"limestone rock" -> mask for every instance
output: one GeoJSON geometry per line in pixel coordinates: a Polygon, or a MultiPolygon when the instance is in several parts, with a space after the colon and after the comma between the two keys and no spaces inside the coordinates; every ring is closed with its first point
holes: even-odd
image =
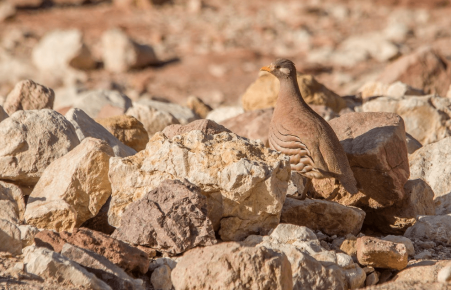
{"type": "Polygon", "coordinates": [[[190,109],[198,116],[203,119],[205,119],[209,112],[213,109],[207,104],[199,98],[195,96],[189,96],[186,103],[186,106],[190,109]]]}
{"type": "Polygon", "coordinates": [[[171,274],[172,272],[171,268],[167,265],[162,265],[153,271],[151,277],[151,282],[154,289],[171,290],[173,286],[171,278],[171,274]]]}
{"type": "Polygon", "coordinates": [[[175,136],[184,134],[194,130],[199,130],[208,135],[212,135],[221,133],[226,132],[231,133],[231,131],[219,124],[211,120],[207,119],[200,119],[202,120],[197,120],[190,123],[186,125],[181,125],[177,124],[166,126],[162,132],[167,138],[171,139],[175,136]]]}
{"type": "Polygon", "coordinates": [[[406,230],[404,236],[413,239],[417,239],[428,240],[441,243],[447,244],[451,244],[451,213],[446,215],[428,216],[419,216],[415,224],[406,230]]]}
{"type": "Polygon", "coordinates": [[[215,109],[211,111],[207,114],[206,119],[208,119],[218,123],[221,123],[226,120],[237,116],[243,113],[244,113],[244,109],[238,106],[224,106],[215,109]]]}
{"type": "Polygon", "coordinates": [[[1,122],[7,118],[10,116],[5,112],[5,111],[1,105],[0,107],[0,122],[1,122]]]}
{"type": "Polygon", "coordinates": [[[148,255],[144,252],[121,241],[99,232],[90,230],[85,228],[74,229],[73,233],[64,232],[58,233],[48,230],[43,230],[35,236],[35,242],[37,246],[52,249],[56,252],[60,252],[66,242],[78,247],[95,252],[96,253],[103,256],[127,272],[139,271],[140,273],[144,274],[148,271],[149,263],[148,255]]]}
{"type": "Polygon", "coordinates": [[[112,134],[120,141],[127,146],[134,149],[138,151],[145,149],[146,145],[149,140],[149,137],[142,123],[138,120],[132,116],[124,115],[102,119],[96,119],[95,121],[100,124],[112,134]]]}
{"type": "Polygon", "coordinates": [[[407,238],[402,236],[389,235],[387,236],[382,238],[382,240],[386,240],[389,241],[396,243],[401,243],[405,245],[407,252],[409,256],[414,256],[415,254],[415,250],[413,244],[411,240],[407,238]]]}
{"type": "Polygon", "coordinates": [[[49,164],[67,153],[80,143],[77,136],[73,125],[61,115],[53,110],[43,109],[44,110],[19,111],[13,114],[8,118],[0,123],[0,179],[13,181],[21,185],[35,185],[45,169],[49,164]]]}
{"type": "Polygon", "coordinates": [[[447,265],[438,272],[437,279],[438,282],[447,283],[450,281],[451,281],[451,266],[449,262],[447,265]]]}
{"type": "Polygon", "coordinates": [[[247,112],[226,120],[221,122],[221,124],[236,134],[240,136],[245,137],[252,140],[261,140],[265,146],[269,147],[268,138],[269,132],[268,128],[272,118],[273,112],[273,108],[257,110],[247,112]]]}
{"type": "Polygon", "coordinates": [[[159,187],[149,192],[142,198],[128,205],[122,215],[121,226],[117,228],[112,237],[132,244],[145,246],[156,249],[161,252],[167,252],[173,254],[179,254],[197,246],[208,246],[216,243],[215,235],[212,224],[207,215],[207,204],[206,197],[201,194],[198,188],[187,183],[183,183],[177,180],[166,180],[161,183],[159,187]]]}
{"type": "Polygon", "coordinates": [[[11,222],[7,220],[0,219],[0,252],[8,252],[14,255],[17,255],[21,254],[22,249],[21,234],[20,230],[17,224],[11,222]]]}
{"type": "Polygon", "coordinates": [[[162,133],[158,133],[153,136],[144,150],[131,157],[111,159],[109,176],[112,183],[113,192],[109,215],[109,223],[114,226],[120,226],[121,216],[128,204],[143,197],[146,193],[155,188],[165,179],[185,179],[201,189],[201,193],[207,197],[208,215],[213,223],[215,231],[219,230],[219,234],[223,240],[241,240],[251,233],[264,233],[275,227],[279,222],[280,214],[285,198],[290,172],[288,159],[275,151],[266,148],[260,143],[253,142],[231,133],[224,132],[214,135],[195,130],[169,139],[162,133]]]}
{"type": "MultiPolygon", "coordinates": [[[[422,179],[430,186],[434,194],[435,212],[438,215],[451,213],[451,169],[447,160],[451,157],[451,136],[435,143],[427,145],[421,148],[409,157],[411,175],[411,179],[422,179]]],[[[430,215],[434,213],[424,213],[424,215],[430,215]]]]}
{"type": "Polygon", "coordinates": [[[125,145],[101,125],[96,122],[87,115],[83,110],[79,109],[71,109],[65,115],[68,120],[72,123],[75,128],[78,137],[81,142],[86,138],[91,137],[103,140],[110,146],[113,148],[114,156],[123,157],[134,155],[136,152],[135,150],[125,145]]]}
{"type": "Polygon", "coordinates": [[[364,236],[358,239],[356,244],[357,252],[357,258],[360,264],[380,268],[384,268],[400,270],[406,268],[408,260],[408,254],[405,245],[401,243],[395,243],[371,237],[364,236]]]}
{"type": "Polygon", "coordinates": [[[192,110],[186,107],[176,104],[172,103],[164,102],[141,98],[136,103],[152,108],[160,112],[168,113],[178,120],[179,124],[187,124],[199,118],[192,110]]]}
{"type": "Polygon", "coordinates": [[[450,108],[451,104],[451,99],[443,98],[436,95],[428,95],[426,96],[407,96],[399,98],[383,97],[364,103],[363,108],[363,112],[388,112],[395,113],[403,118],[405,125],[406,131],[417,140],[424,145],[438,141],[448,136],[451,136],[451,128],[450,126],[451,112],[450,108]]]}
{"type": "Polygon", "coordinates": [[[318,230],[329,235],[335,235],[344,236],[350,233],[356,235],[360,232],[365,216],[365,212],[358,208],[345,206],[338,203],[324,200],[308,199],[300,200],[287,197],[284,204],[281,215],[281,223],[288,223],[307,227],[313,230],[318,230]]]}
{"type": "Polygon", "coordinates": [[[72,101],[64,105],[69,106],[75,108],[81,109],[90,117],[94,119],[97,118],[105,118],[117,116],[125,114],[128,109],[132,107],[132,102],[130,98],[123,94],[117,91],[111,90],[92,90],[78,93],[74,96],[72,101]]]}
{"type": "Polygon", "coordinates": [[[383,209],[367,210],[367,218],[365,222],[366,224],[370,224],[376,227],[383,233],[404,234],[407,228],[415,224],[417,215],[435,215],[434,194],[430,186],[424,181],[420,179],[415,179],[413,180],[408,180],[404,187],[406,198],[400,202],[392,206],[383,209]]]}
{"type": "Polygon", "coordinates": [[[149,136],[153,136],[156,132],[160,132],[167,126],[180,123],[173,115],[165,111],[160,111],[157,109],[150,106],[145,105],[137,103],[134,103],[132,108],[127,110],[126,114],[134,117],[140,121],[143,125],[149,136]]]}
{"type": "Polygon", "coordinates": [[[103,53],[102,57],[104,62],[105,68],[109,71],[119,73],[129,71],[130,69],[139,68],[152,64],[158,63],[158,60],[152,47],[139,44],[129,38],[125,33],[118,29],[111,29],[103,33],[101,40],[103,49],[103,53]]]}
{"type": "Polygon", "coordinates": [[[193,249],[185,253],[182,259],[173,270],[171,276],[175,289],[242,289],[247,288],[266,289],[293,289],[291,270],[290,263],[285,255],[278,252],[261,247],[244,247],[237,243],[233,242],[229,242],[207,247],[193,249]]]}
{"type": "Polygon", "coordinates": [[[58,231],[71,231],[75,227],[79,227],[82,223],[90,218],[95,216],[111,194],[111,185],[108,178],[109,164],[109,158],[114,156],[113,150],[106,142],[92,138],[87,138],[82,141],[80,145],[64,156],[51,163],[46,169],[39,180],[29,198],[25,215],[28,224],[34,225],[39,228],[52,229],[58,231]],[[54,208],[45,208],[50,201],[53,205],[56,202],[63,204],[67,204],[71,211],[59,211],[54,208]],[[69,216],[65,216],[64,213],[69,213],[69,216]],[[70,213],[76,212],[75,216],[70,213]]]}
{"type": "Polygon", "coordinates": [[[399,281],[401,282],[394,281],[396,282],[391,282],[385,283],[370,287],[364,289],[371,290],[426,290],[450,290],[449,286],[445,283],[441,283],[437,282],[431,283],[420,281],[399,281]]]}
{"type": "Polygon", "coordinates": [[[89,50],[83,40],[83,36],[80,30],[73,29],[71,30],[55,30],[45,35],[35,47],[32,52],[32,60],[35,66],[41,71],[55,75],[59,74],[68,68],[72,68],[85,70],[94,68],[96,64],[89,50]]]}
{"type": "Polygon", "coordinates": [[[37,110],[46,108],[53,109],[53,104],[55,96],[53,90],[42,85],[36,83],[31,80],[25,80],[16,84],[14,88],[8,95],[3,105],[6,112],[10,115],[19,110],[37,110]]]}
{"type": "Polygon", "coordinates": [[[19,228],[20,232],[21,232],[22,248],[24,248],[26,247],[34,244],[34,238],[37,233],[39,233],[39,229],[30,225],[20,225],[19,228]]]}
{"type": "Polygon", "coordinates": [[[76,286],[96,290],[110,290],[113,289],[104,282],[97,278],[94,274],[90,273],[81,266],[80,265],[57,253],[45,248],[39,248],[31,246],[26,249],[24,260],[26,272],[36,275],[44,279],[53,279],[57,278],[60,283],[70,283],[76,286]]]}
{"type": "Polygon", "coordinates": [[[77,263],[82,266],[87,270],[92,273],[105,282],[113,289],[122,290],[133,290],[144,289],[142,280],[134,279],[127,274],[119,267],[114,264],[104,257],[91,251],[71,245],[70,243],[65,243],[61,251],[61,255],[77,263]]]}
{"type": "MultiPolygon", "coordinates": [[[[242,104],[245,111],[249,111],[274,107],[276,102],[280,86],[280,85],[276,77],[268,73],[262,73],[256,81],[248,87],[242,98],[242,104]]],[[[302,96],[307,103],[313,105],[324,105],[329,107],[337,113],[346,107],[346,101],[322,84],[316,81],[316,80],[313,76],[304,74],[298,74],[297,79],[302,96]]]]}
{"type": "Polygon", "coordinates": [[[422,260],[424,261],[414,261],[410,263],[408,267],[398,273],[393,277],[392,281],[401,282],[422,281],[420,282],[428,283],[437,282],[437,276],[438,272],[446,266],[450,262],[448,261],[422,260]]]}
{"type": "Polygon", "coordinates": [[[437,93],[444,97],[451,83],[451,70],[450,65],[446,59],[435,51],[430,47],[421,47],[414,52],[408,55],[402,57],[387,66],[378,79],[380,82],[387,83],[392,83],[396,81],[400,81],[406,84],[417,87],[428,93],[437,93]]]}
{"type": "Polygon", "coordinates": [[[18,224],[24,219],[25,206],[25,202],[23,196],[22,190],[17,185],[10,183],[0,181],[0,219],[8,220],[13,223],[18,224]]]}
{"type": "Polygon", "coordinates": [[[367,83],[358,90],[363,100],[373,97],[388,96],[386,97],[400,98],[404,96],[420,96],[426,94],[422,90],[416,89],[410,86],[399,81],[398,81],[389,85],[381,82],[371,82],[367,83]]]}
{"type": "Polygon", "coordinates": [[[359,207],[382,208],[392,205],[405,197],[404,186],[409,177],[409,169],[404,124],[402,118],[394,114],[384,113],[347,113],[338,118],[333,119],[329,122],[336,134],[347,155],[350,165],[358,184],[359,193],[351,195],[344,190],[341,185],[337,186],[334,179],[313,180],[314,189],[317,195],[345,205],[351,205],[359,207]]]}

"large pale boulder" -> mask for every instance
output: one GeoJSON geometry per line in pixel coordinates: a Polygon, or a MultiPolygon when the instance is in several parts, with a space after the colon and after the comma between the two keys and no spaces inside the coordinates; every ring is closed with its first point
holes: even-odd
{"type": "Polygon", "coordinates": [[[149,136],[153,136],[157,132],[162,131],[166,127],[173,124],[181,124],[173,115],[168,112],[159,110],[153,107],[138,103],[134,103],[132,107],[127,110],[126,114],[134,117],[140,121],[143,125],[149,136]]]}
{"type": "Polygon", "coordinates": [[[114,156],[112,148],[105,142],[101,140],[92,138],[85,138],[80,145],[64,156],[51,163],[46,169],[30,195],[25,213],[25,218],[28,224],[34,225],[39,228],[52,229],[58,231],[72,231],[74,227],[79,227],[83,222],[96,215],[111,194],[111,185],[108,178],[109,164],[110,157],[114,156]],[[58,210],[62,207],[46,206],[58,204],[65,205],[71,210],[58,210]]]}
{"type": "Polygon", "coordinates": [[[100,124],[118,139],[125,145],[138,151],[145,149],[146,145],[149,140],[149,136],[142,123],[134,117],[126,115],[120,115],[122,116],[109,117],[111,118],[96,119],[95,121],[100,124]]]}
{"type": "Polygon", "coordinates": [[[144,290],[143,281],[139,279],[133,279],[122,269],[114,264],[104,257],[96,253],[73,245],[67,242],[62,248],[61,255],[77,263],[100,279],[107,283],[112,289],[119,290],[144,290]]]}
{"type": "Polygon", "coordinates": [[[406,198],[394,205],[386,208],[381,209],[367,210],[367,217],[364,223],[376,226],[382,233],[400,234],[404,234],[407,228],[415,224],[417,215],[435,215],[434,193],[429,185],[424,181],[420,179],[415,179],[413,180],[408,180],[404,187],[406,198]]]}
{"type": "Polygon", "coordinates": [[[359,207],[380,208],[391,206],[405,197],[404,185],[409,177],[409,167],[403,118],[391,113],[347,113],[338,118],[333,119],[329,122],[336,134],[347,155],[350,165],[358,184],[359,193],[351,195],[344,190],[341,185],[337,185],[334,179],[313,180],[315,192],[320,196],[347,205],[351,205],[359,207]]]}
{"type": "Polygon", "coordinates": [[[125,157],[136,154],[135,150],[125,145],[100,124],[96,122],[86,114],[83,110],[75,108],[68,111],[65,116],[73,125],[76,131],[78,137],[81,142],[86,138],[91,137],[103,140],[112,148],[115,156],[121,157],[125,157]]]}
{"type": "MultiPolygon", "coordinates": [[[[261,73],[257,80],[247,88],[246,92],[242,95],[242,103],[243,107],[246,111],[250,111],[258,109],[262,109],[274,107],[277,99],[280,86],[279,81],[272,74],[266,73],[261,73]]],[[[315,105],[324,105],[330,107],[333,111],[338,112],[346,107],[346,101],[338,95],[320,83],[312,76],[298,73],[297,77],[299,88],[303,98],[308,104],[315,105]]]]}
{"type": "Polygon", "coordinates": [[[438,243],[451,244],[451,214],[446,215],[428,216],[418,216],[415,224],[406,230],[404,236],[413,239],[417,239],[433,241],[438,243]]]}
{"type": "Polygon", "coordinates": [[[408,267],[396,274],[392,279],[392,281],[401,282],[406,282],[419,281],[427,283],[437,282],[437,276],[438,272],[446,266],[450,262],[447,261],[423,260],[418,261],[414,261],[410,263],[408,267]]]}
{"type": "Polygon", "coordinates": [[[201,193],[207,197],[208,213],[215,229],[223,240],[241,240],[251,233],[264,233],[275,227],[279,222],[280,214],[286,194],[288,181],[290,177],[290,169],[287,158],[276,152],[265,147],[260,143],[247,140],[232,133],[225,132],[213,135],[197,130],[169,138],[162,133],[158,133],[153,136],[144,150],[131,157],[111,159],[109,176],[112,183],[113,192],[109,213],[109,223],[117,227],[121,225],[121,217],[126,207],[132,202],[141,198],[151,190],[155,188],[165,179],[185,179],[201,189],[201,193]]]}
{"type": "Polygon", "coordinates": [[[192,110],[187,107],[182,106],[177,104],[167,102],[163,102],[149,99],[142,98],[135,102],[136,103],[152,108],[160,112],[168,113],[176,118],[180,124],[187,124],[199,118],[192,110]]]}
{"type": "Polygon", "coordinates": [[[51,74],[55,76],[65,72],[68,68],[72,68],[85,70],[94,68],[96,64],[89,50],[83,40],[83,36],[80,30],[73,29],[71,30],[54,30],[45,35],[33,49],[32,54],[32,59],[33,63],[40,71],[51,74]]]}
{"type": "Polygon", "coordinates": [[[300,200],[287,197],[284,204],[281,215],[281,223],[287,223],[301,226],[305,226],[313,230],[318,230],[329,235],[337,235],[344,236],[348,234],[352,234],[357,235],[360,231],[366,215],[364,211],[358,208],[345,206],[338,203],[325,200],[310,199],[300,200]]]}
{"type": "Polygon", "coordinates": [[[378,82],[370,82],[363,85],[359,90],[360,95],[364,100],[376,97],[386,96],[396,98],[400,98],[404,96],[413,96],[415,95],[420,96],[426,94],[422,90],[416,89],[410,86],[399,81],[389,85],[384,83],[378,82]]]}
{"type": "Polygon", "coordinates": [[[179,254],[197,246],[208,246],[216,243],[215,235],[211,221],[207,216],[207,204],[206,197],[201,194],[199,188],[177,180],[166,180],[161,183],[159,187],[149,192],[141,199],[137,200],[129,205],[123,213],[121,220],[121,226],[117,228],[111,237],[136,245],[140,245],[156,249],[161,252],[167,252],[171,254],[179,254]]]}
{"type": "Polygon", "coordinates": [[[309,229],[303,226],[299,226],[288,224],[279,224],[271,233],[269,236],[249,236],[242,244],[246,246],[259,247],[270,249],[284,253],[288,258],[292,268],[293,289],[349,289],[353,289],[361,287],[365,280],[366,276],[364,272],[358,265],[354,263],[351,257],[343,253],[337,254],[333,251],[326,250],[321,245],[315,234],[309,229]]]}
{"type": "Polygon", "coordinates": [[[240,106],[221,106],[221,107],[214,109],[208,113],[206,117],[205,118],[213,121],[219,123],[221,123],[226,120],[237,116],[244,113],[244,109],[240,106]]]}
{"type": "Polygon", "coordinates": [[[19,110],[37,110],[46,108],[49,109],[53,109],[53,104],[55,96],[53,90],[42,85],[38,84],[31,80],[25,80],[16,84],[14,88],[8,95],[3,105],[6,112],[10,115],[19,110]]]}
{"type": "Polygon", "coordinates": [[[201,119],[192,122],[186,125],[175,124],[165,127],[162,132],[167,138],[171,139],[175,136],[184,134],[194,130],[199,130],[203,132],[208,135],[213,135],[218,134],[224,132],[233,133],[223,126],[211,120],[207,119],[201,119]]]}
{"type": "Polygon", "coordinates": [[[185,253],[182,259],[172,271],[171,275],[173,284],[176,290],[189,289],[273,289],[278,290],[293,289],[291,268],[288,260],[285,254],[262,247],[246,247],[234,242],[229,242],[212,246],[193,249],[185,253]]]}
{"type": "Polygon", "coordinates": [[[428,93],[437,93],[444,97],[451,83],[451,65],[444,57],[430,47],[421,47],[412,53],[402,57],[388,65],[378,78],[379,81],[385,83],[390,84],[396,81],[400,81],[404,83],[421,89],[428,93]]]}
{"type": "Polygon", "coordinates": [[[358,239],[356,244],[357,254],[357,258],[360,264],[363,265],[379,268],[385,268],[401,270],[407,267],[408,259],[408,255],[406,247],[403,243],[397,243],[372,237],[365,236],[358,239]]]}
{"type": "Polygon", "coordinates": [[[37,247],[45,247],[56,252],[61,252],[66,242],[76,246],[96,253],[103,256],[129,273],[137,271],[143,274],[147,273],[149,265],[149,255],[137,248],[131,246],[124,242],[113,238],[108,235],[95,231],[84,228],[74,229],[73,233],[63,232],[58,233],[50,230],[44,230],[35,235],[34,240],[37,247]]]}
{"type": "Polygon", "coordinates": [[[41,110],[18,111],[0,123],[0,180],[9,180],[22,185],[35,185],[45,169],[50,163],[66,154],[80,143],[73,125],[62,115],[52,110],[46,109],[41,110]]]}
{"type": "Polygon", "coordinates": [[[57,278],[59,283],[68,283],[80,287],[86,287],[87,289],[100,290],[113,290],[107,284],[75,262],[57,253],[45,248],[38,248],[34,246],[30,246],[25,249],[24,263],[26,272],[36,275],[46,280],[49,280],[57,278]]]}
{"type": "Polygon", "coordinates": [[[22,246],[21,237],[21,233],[18,224],[13,223],[7,220],[0,219],[0,252],[8,252],[14,255],[17,255],[21,254],[22,246]]]}
{"type": "Polygon", "coordinates": [[[103,54],[102,57],[104,62],[105,68],[109,71],[118,73],[127,71],[131,69],[144,67],[145,66],[158,63],[158,60],[152,47],[145,45],[139,44],[131,39],[122,31],[118,29],[111,29],[105,32],[104,32],[101,38],[103,54]]]}
{"type": "Polygon", "coordinates": [[[438,141],[448,136],[451,136],[451,112],[449,108],[451,105],[451,99],[441,97],[437,95],[429,95],[425,96],[405,96],[400,98],[386,97],[377,98],[363,104],[363,112],[389,112],[399,114],[403,119],[405,124],[406,132],[413,136],[417,140],[424,145],[438,141]]]}
{"type": "MultiPolygon", "coordinates": [[[[427,182],[433,192],[433,197],[435,205],[435,214],[446,214],[451,213],[451,168],[448,161],[451,157],[451,136],[435,143],[427,145],[419,149],[409,157],[411,175],[411,179],[421,179],[427,182]]],[[[434,213],[425,213],[424,214],[430,215],[434,213]]]]}
{"type": "Polygon", "coordinates": [[[25,202],[23,196],[22,190],[17,185],[10,183],[0,181],[0,219],[8,220],[13,223],[19,224],[24,218],[25,206],[25,202]]]}

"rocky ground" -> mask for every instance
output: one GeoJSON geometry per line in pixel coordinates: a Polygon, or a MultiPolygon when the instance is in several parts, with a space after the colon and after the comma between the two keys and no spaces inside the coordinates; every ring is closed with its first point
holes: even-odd
{"type": "Polygon", "coordinates": [[[451,276],[451,157],[451,1],[380,0],[374,1],[241,1],[191,0],[187,1],[141,0],[88,1],[82,0],[0,0],[0,289],[358,289],[448,289],[451,276]],[[307,103],[329,122],[343,145],[360,191],[352,196],[334,179],[313,180],[313,185],[305,192],[306,179],[291,170],[287,157],[268,148],[268,127],[280,86],[276,78],[258,70],[278,57],[290,58],[297,64],[299,89],[307,103]]]}

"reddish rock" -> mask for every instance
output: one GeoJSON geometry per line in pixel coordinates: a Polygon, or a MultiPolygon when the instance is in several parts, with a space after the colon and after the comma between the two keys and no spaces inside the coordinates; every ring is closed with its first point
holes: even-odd
{"type": "Polygon", "coordinates": [[[260,139],[265,146],[269,147],[268,138],[268,129],[270,124],[274,109],[270,108],[271,109],[266,109],[250,111],[239,115],[221,122],[222,125],[238,135],[253,140],[260,139]]]}
{"type": "Polygon", "coordinates": [[[351,205],[359,207],[380,208],[391,206],[405,197],[404,186],[409,176],[409,166],[404,125],[402,118],[392,113],[348,113],[329,121],[347,155],[351,168],[358,183],[359,193],[352,195],[348,193],[333,179],[313,180],[315,195],[330,200],[346,205],[351,205]]]}
{"type": "Polygon", "coordinates": [[[218,134],[222,132],[230,132],[230,130],[221,125],[220,125],[213,121],[208,119],[200,119],[185,125],[181,125],[177,124],[167,126],[162,132],[170,139],[177,135],[179,135],[195,130],[199,130],[209,135],[214,134],[218,134]]]}
{"type": "Polygon", "coordinates": [[[384,71],[379,77],[379,81],[390,84],[396,81],[400,81],[406,84],[423,89],[427,93],[436,93],[444,97],[451,83],[451,64],[444,57],[440,55],[430,47],[423,47],[408,55],[404,56],[387,66],[384,71]]]}
{"type": "Polygon", "coordinates": [[[121,226],[117,228],[112,237],[125,241],[132,244],[150,247],[165,252],[173,254],[179,254],[189,249],[199,246],[206,246],[215,244],[216,240],[212,223],[207,216],[207,201],[205,196],[201,195],[199,188],[177,180],[166,180],[161,183],[159,187],[151,191],[141,199],[134,202],[127,207],[122,216],[121,226]]]}
{"type": "Polygon", "coordinates": [[[3,105],[6,112],[10,115],[19,110],[37,110],[46,108],[53,109],[53,105],[55,97],[55,95],[52,89],[41,85],[36,83],[31,80],[25,80],[16,84],[14,88],[8,95],[3,105]]]}
{"type": "Polygon", "coordinates": [[[357,254],[357,258],[360,264],[377,268],[383,268],[401,270],[407,267],[408,259],[408,254],[405,245],[401,243],[394,243],[390,241],[387,241],[372,237],[365,236],[358,239],[356,244],[357,254]]]}
{"type": "Polygon", "coordinates": [[[148,267],[150,262],[147,254],[144,252],[121,241],[108,236],[102,233],[84,228],[76,229],[71,233],[65,232],[58,233],[48,230],[42,231],[35,236],[35,242],[37,246],[46,247],[57,252],[61,251],[65,243],[69,243],[78,247],[92,251],[107,258],[109,260],[123,269],[128,272],[138,271],[144,274],[148,271],[148,267]]]}

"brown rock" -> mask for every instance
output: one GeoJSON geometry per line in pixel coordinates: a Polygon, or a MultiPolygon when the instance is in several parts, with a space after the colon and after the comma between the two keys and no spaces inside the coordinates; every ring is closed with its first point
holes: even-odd
{"type": "Polygon", "coordinates": [[[184,254],[182,259],[173,270],[171,275],[173,284],[176,289],[272,289],[276,290],[293,289],[291,266],[285,254],[281,253],[262,247],[246,247],[234,242],[224,243],[213,246],[193,249],[184,254]]]}
{"type": "Polygon", "coordinates": [[[357,250],[356,246],[357,240],[355,237],[351,237],[344,240],[340,246],[340,250],[352,257],[357,257],[357,250]]]}
{"type": "Polygon", "coordinates": [[[336,201],[342,204],[360,207],[381,208],[391,206],[405,197],[404,186],[409,176],[409,168],[404,125],[402,118],[395,114],[389,113],[348,113],[329,121],[346,152],[351,168],[358,183],[359,193],[352,195],[348,193],[332,179],[313,180],[315,194],[325,199],[336,201]]]}
{"type": "Polygon", "coordinates": [[[345,206],[338,203],[329,201],[312,199],[299,200],[287,197],[283,206],[281,216],[281,223],[287,223],[301,226],[305,226],[313,230],[318,230],[329,235],[337,235],[344,236],[350,233],[356,235],[360,232],[365,216],[365,212],[358,208],[345,206]]]}
{"type": "Polygon", "coordinates": [[[256,140],[258,139],[262,141],[265,146],[269,147],[268,139],[269,129],[269,124],[270,124],[274,109],[270,108],[268,109],[256,110],[247,112],[221,122],[222,125],[238,135],[249,139],[256,140]]]}
{"type": "Polygon", "coordinates": [[[167,138],[171,139],[177,135],[181,135],[194,130],[199,130],[208,135],[218,134],[222,132],[231,132],[230,130],[221,125],[220,125],[213,121],[208,119],[200,119],[202,120],[197,120],[190,123],[186,125],[181,125],[177,124],[166,126],[162,132],[167,138]]]}
{"type": "Polygon", "coordinates": [[[35,241],[37,246],[43,246],[53,250],[56,252],[60,252],[66,242],[81,248],[89,250],[105,257],[112,262],[128,272],[138,271],[143,274],[144,274],[148,271],[149,261],[148,255],[144,252],[121,241],[108,236],[102,233],[84,228],[76,229],[71,233],[65,232],[57,233],[47,230],[42,231],[35,236],[35,241]]]}
{"type": "Polygon", "coordinates": [[[7,114],[2,106],[0,106],[0,122],[1,122],[5,119],[9,117],[9,115],[7,114]]]}
{"type": "Polygon", "coordinates": [[[356,244],[357,254],[357,258],[360,264],[370,266],[377,268],[384,268],[400,270],[406,268],[408,260],[408,254],[405,245],[401,243],[395,243],[371,237],[365,236],[358,239],[356,244]]]}
{"type": "Polygon", "coordinates": [[[451,65],[445,58],[440,55],[430,47],[423,47],[410,54],[400,58],[386,67],[384,71],[379,77],[379,81],[388,84],[390,84],[396,81],[400,81],[406,84],[423,89],[426,93],[436,93],[444,97],[451,83],[451,65]]]}
{"type": "Polygon", "coordinates": [[[10,115],[15,112],[19,110],[37,110],[46,108],[53,109],[53,105],[55,97],[53,90],[51,89],[36,83],[31,80],[25,80],[16,84],[14,88],[8,95],[3,105],[6,112],[10,115]]]}
{"type": "Polygon", "coordinates": [[[404,234],[408,227],[413,226],[416,222],[416,217],[420,215],[435,215],[434,193],[428,184],[424,181],[420,179],[408,180],[404,187],[406,195],[406,198],[402,201],[390,207],[372,210],[367,210],[367,218],[365,221],[366,224],[370,224],[376,226],[381,232],[391,234],[404,234]]]}
{"type": "Polygon", "coordinates": [[[126,115],[119,116],[103,119],[96,119],[95,121],[100,124],[118,139],[124,144],[138,151],[145,149],[146,145],[149,140],[149,137],[142,123],[134,117],[126,115]]]}
{"type": "Polygon", "coordinates": [[[163,252],[167,252],[171,254],[179,254],[187,250],[197,246],[205,246],[212,245],[216,243],[215,235],[211,221],[207,216],[207,201],[205,196],[201,195],[199,188],[177,180],[166,180],[161,183],[159,187],[146,194],[143,198],[132,203],[127,207],[122,215],[121,226],[117,228],[112,237],[126,242],[132,244],[150,247],[163,252]]]}
{"type": "Polygon", "coordinates": [[[191,109],[194,113],[198,115],[200,118],[205,119],[208,114],[212,109],[209,105],[203,102],[200,98],[193,96],[189,96],[187,100],[186,106],[191,109]]]}
{"type": "MultiPolygon", "coordinates": [[[[274,107],[276,102],[280,86],[280,85],[276,77],[268,73],[262,73],[254,83],[250,85],[242,97],[242,104],[245,111],[249,111],[274,107]]],[[[307,103],[313,105],[324,105],[330,107],[333,111],[338,112],[346,107],[346,101],[322,84],[316,81],[314,77],[310,75],[302,74],[298,73],[297,79],[302,96],[307,103]]]]}

